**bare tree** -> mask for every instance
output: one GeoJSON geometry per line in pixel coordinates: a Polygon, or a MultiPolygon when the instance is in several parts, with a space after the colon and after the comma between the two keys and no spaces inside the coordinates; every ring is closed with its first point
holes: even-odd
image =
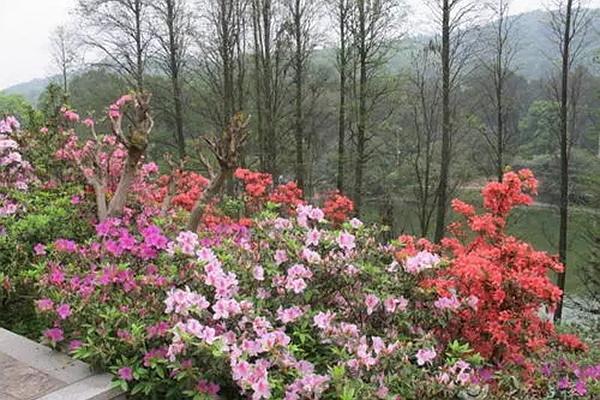
{"type": "Polygon", "coordinates": [[[439,176],[434,164],[441,125],[441,92],[440,61],[434,45],[432,44],[421,50],[413,56],[409,95],[410,113],[415,136],[415,146],[412,150],[413,158],[413,167],[417,183],[414,193],[417,204],[419,225],[421,236],[425,237],[429,234],[430,225],[435,209],[437,201],[437,189],[439,176]]]}
{"type": "Polygon", "coordinates": [[[482,53],[481,64],[484,70],[483,83],[484,93],[493,105],[494,125],[490,124],[488,128],[482,130],[486,142],[493,156],[498,181],[502,182],[506,160],[506,147],[514,132],[509,125],[510,114],[514,109],[508,90],[509,80],[513,72],[514,64],[517,53],[517,42],[514,34],[516,17],[509,17],[511,0],[494,0],[486,3],[486,7],[491,11],[492,20],[487,40],[482,41],[489,51],[482,53]]]}
{"type": "Polygon", "coordinates": [[[183,78],[189,53],[192,36],[193,22],[190,9],[187,0],[155,0],[151,4],[154,11],[156,24],[153,24],[153,32],[158,44],[158,50],[155,55],[155,59],[158,65],[168,78],[170,82],[171,92],[170,112],[175,126],[175,133],[174,137],[180,159],[186,156],[184,127],[183,94],[183,78]]]}
{"type": "Polygon", "coordinates": [[[387,91],[385,87],[383,91],[375,89],[374,82],[389,58],[392,43],[401,34],[398,29],[400,17],[398,6],[399,2],[392,0],[355,0],[352,5],[351,12],[351,31],[355,56],[355,78],[353,82],[356,102],[356,131],[354,137],[356,146],[354,172],[354,191],[353,198],[356,210],[359,214],[362,206],[364,185],[364,172],[369,156],[368,145],[375,132],[370,132],[370,116],[372,107],[387,91]]]}
{"type": "Polygon", "coordinates": [[[563,295],[555,313],[555,320],[560,321],[562,317],[563,302],[566,279],[567,259],[567,250],[569,194],[569,171],[570,147],[573,139],[574,129],[572,125],[570,130],[569,118],[575,114],[576,101],[570,94],[574,90],[578,91],[577,87],[570,81],[571,73],[585,46],[585,39],[590,22],[589,11],[585,6],[584,0],[552,0],[550,4],[553,8],[550,14],[550,28],[560,53],[560,84],[555,85],[557,97],[559,104],[559,127],[558,132],[560,152],[560,174],[561,178],[560,191],[560,214],[559,237],[559,258],[565,269],[558,277],[558,286],[563,291],[563,295]]]}
{"type": "Polygon", "coordinates": [[[275,176],[278,176],[277,153],[277,148],[279,136],[278,123],[281,116],[286,83],[285,78],[287,74],[288,61],[286,51],[288,46],[281,0],[251,0],[253,37],[254,43],[254,62],[255,66],[254,75],[256,94],[257,127],[259,139],[259,154],[261,170],[268,172],[275,176]]]}
{"type": "Polygon", "coordinates": [[[317,0],[285,0],[286,13],[289,20],[288,28],[293,48],[293,53],[291,57],[291,67],[293,74],[294,96],[294,127],[295,149],[295,180],[300,188],[304,189],[306,170],[304,151],[305,151],[305,124],[303,100],[305,95],[305,83],[311,56],[315,46],[317,7],[317,0]]]}
{"type": "Polygon", "coordinates": [[[344,192],[345,186],[346,143],[347,117],[347,84],[349,72],[349,66],[351,58],[350,32],[352,0],[331,0],[327,3],[330,14],[337,27],[337,43],[336,66],[339,76],[339,93],[338,116],[338,135],[337,158],[337,169],[336,184],[337,188],[340,192],[344,192]]]}
{"type": "Polygon", "coordinates": [[[439,180],[435,235],[434,240],[438,243],[443,237],[445,232],[448,201],[453,127],[451,98],[457,86],[459,76],[465,61],[465,56],[469,52],[463,52],[461,48],[465,46],[465,35],[468,25],[474,22],[475,11],[478,7],[478,2],[474,0],[427,0],[437,22],[441,28],[441,42],[442,92],[442,142],[440,166],[440,176],[439,180]]]}
{"type": "Polygon", "coordinates": [[[136,91],[140,93],[144,91],[145,85],[144,79],[149,51],[152,39],[152,35],[149,26],[149,9],[148,0],[79,0],[78,12],[84,24],[85,33],[83,37],[83,42],[99,52],[103,59],[96,64],[107,65],[119,72],[136,91]]]}
{"type": "Polygon", "coordinates": [[[200,37],[200,46],[201,50],[198,56],[202,79],[207,89],[205,105],[206,117],[210,119],[217,129],[224,131],[235,113],[243,110],[246,106],[245,91],[246,63],[246,35],[247,13],[249,6],[249,0],[203,0],[200,4],[199,12],[202,19],[202,31],[200,37]]]}
{"type": "Polygon", "coordinates": [[[76,37],[72,31],[61,25],[54,30],[50,38],[52,48],[51,51],[52,59],[55,66],[60,72],[61,76],[63,93],[65,98],[65,103],[68,96],[69,84],[69,76],[80,60],[79,44],[76,37]]]}
{"type": "Polygon", "coordinates": [[[191,11],[186,0],[155,0],[151,4],[154,15],[153,33],[158,46],[153,58],[161,70],[168,78],[170,85],[170,100],[167,109],[175,127],[174,137],[180,159],[184,158],[186,153],[185,148],[183,90],[184,80],[183,76],[187,65],[192,37],[193,23],[191,11]]]}

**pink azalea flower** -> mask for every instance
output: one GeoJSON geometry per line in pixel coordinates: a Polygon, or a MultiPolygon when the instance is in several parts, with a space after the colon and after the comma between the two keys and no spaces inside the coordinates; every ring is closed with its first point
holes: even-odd
{"type": "Polygon", "coordinates": [[[432,268],[440,262],[440,258],[436,255],[426,251],[422,251],[418,253],[414,257],[410,257],[406,260],[404,268],[406,272],[413,274],[421,273],[424,270],[432,268]]]}
{"type": "Polygon", "coordinates": [[[280,265],[287,261],[288,261],[288,259],[287,252],[284,250],[279,250],[279,249],[275,251],[275,257],[274,255],[275,263],[278,265],[280,265]]]}
{"type": "Polygon", "coordinates": [[[429,349],[421,349],[417,352],[416,356],[417,360],[417,364],[420,366],[424,366],[426,363],[430,363],[434,360],[437,355],[436,351],[432,348],[427,348],[429,349]]]}
{"type": "Polygon", "coordinates": [[[363,226],[363,222],[356,218],[352,218],[350,221],[350,225],[355,229],[358,229],[363,226]]]}
{"type": "Polygon", "coordinates": [[[60,304],[56,309],[57,315],[58,315],[60,319],[64,320],[68,318],[71,314],[71,309],[69,304],[60,304]]]}
{"type": "Polygon", "coordinates": [[[44,337],[46,337],[49,341],[53,343],[57,343],[63,340],[64,340],[64,333],[62,329],[58,328],[51,328],[44,331],[44,337]]]}
{"type": "Polygon", "coordinates": [[[118,375],[120,378],[121,379],[125,381],[129,381],[133,380],[133,371],[131,367],[123,367],[118,370],[118,375]]]}
{"type": "Polygon", "coordinates": [[[84,125],[90,128],[94,126],[94,120],[91,118],[87,118],[82,121],[82,122],[84,125]]]}
{"type": "Polygon", "coordinates": [[[355,239],[354,235],[344,231],[345,232],[341,232],[337,239],[337,242],[340,248],[347,251],[351,251],[352,250],[356,247],[355,243],[355,239]]]}
{"type": "Polygon", "coordinates": [[[318,229],[313,229],[307,233],[305,243],[306,246],[318,246],[320,241],[321,233],[318,229]]]}
{"type": "Polygon", "coordinates": [[[42,255],[46,255],[46,248],[43,244],[39,243],[37,243],[33,248],[35,255],[42,256],[42,255]]]}
{"type": "Polygon", "coordinates": [[[40,299],[36,301],[36,306],[38,310],[43,312],[52,310],[54,308],[54,304],[52,300],[47,298],[43,298],[45,299],[40,299]]]}
{"type": "Polygon", "coordinates": [[[253,268],[253,277],[258,281],[262,281],[265,279],[264,274],[264,269],[260,266],[258,265],[253,268]]]}
{"type": "Polygon", "coordinates": [[[372,294],[368,294],[365,298],[365,304],[367,307],[367,314],[370,315],[372,314],[378,305],[379,305],[380,301],[378,297],[372,294]]]}

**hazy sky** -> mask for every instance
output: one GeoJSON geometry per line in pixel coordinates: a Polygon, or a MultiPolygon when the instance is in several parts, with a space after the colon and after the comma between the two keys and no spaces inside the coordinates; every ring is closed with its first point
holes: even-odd
{"type": "MultiPolygon", "coordinates": [[[[0,0],[0,50],[3,55],[0,59],[0,89],[7,87],[14,84],[49,75],[54,72],[49,61],[50,55],[49,35],[56,26],[69,21],[69,12],[77,0],[0,0]]],[[[549,0],[514,0],[512,8],[515,13],[528,11],[542,7],[549,0]]],[[[414,22],[423,20],[422,12],[424,8],[422,0],[407,0],[408,4],[413,8],[414,12],[410,14],[414,22]]],[[[600,0],[589,0],[595,5],[600,5],[600,0]]]]}

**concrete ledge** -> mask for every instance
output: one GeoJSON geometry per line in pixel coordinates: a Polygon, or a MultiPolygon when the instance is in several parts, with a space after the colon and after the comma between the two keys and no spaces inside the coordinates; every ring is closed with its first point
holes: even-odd
{"type": "Polygon", "coordinates": [[[0,361],[4,366],[4,370],[0,372],[0,399],[8,398],[18,400],[101,400],[124,399],[125,395],[118,389],[111,387],[112,376],[108,374],[94,374],[86,363],[73,359],[66,355],[4,329],[0,328],[0,361]]]}
{"type": "Polygon", "coordinates": [[[103,374],[101,375],[94,375],[39,398],[36,400],[79,400],[83,399],[90,400],[110,400],[125,399],[125,395],[117,388],[110,389],[112,378],[112,376],[108,374],[103,374]]]}

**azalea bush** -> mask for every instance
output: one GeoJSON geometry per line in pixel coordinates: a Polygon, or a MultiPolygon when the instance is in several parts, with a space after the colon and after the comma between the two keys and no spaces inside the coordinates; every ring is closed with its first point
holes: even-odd
{"type": "MultiPolygon", "coordinates": [[[[587,349],[577,336],[556,335],[550,321],[532,310],[555,307],[558,292],[545,275],[552,268],[560,268],[552,258],[502,233],[511,206],[528,202],[536,183],[527,171],[507,175],[503,184],[491,184],[484,192],[488,213],[478,216],[472,206],[456,202],[453,207],[466,216],[469,233],[453,227],[457,236],[438,247],[425,240],[405,237],[386,245],[376,242],[379,231],[357,220],[327,221],[324,211],[303,202],[274,204],[267,178],[240,170],[236,175],[246,182],[248,205],[254,207],[250,225],[227,220],[195,232],[177,231],[167,217],[147,206],[144,213],[131,212],[120,219],[108,219],[96,226],[96,238],[83,243],[60,239],[47,246],[45,255],[39,255],[41,294],[36,306],[49,325],[44,332],[45,341],[118,376],[118,383],[133,394],[183,398],[356,398],[451,398],[468,395],[492,395],[517,390],[503,378],[516,375],[525,382],[518,390],[530,394],[539,392],[543,376],[537,355],[562,349],[578,353],[587,349]],[[262,178],[248,188],[249,177],[262,178]]],[[[588,372],[573,395],[593,390],[597,376],[588,372]]]]}

